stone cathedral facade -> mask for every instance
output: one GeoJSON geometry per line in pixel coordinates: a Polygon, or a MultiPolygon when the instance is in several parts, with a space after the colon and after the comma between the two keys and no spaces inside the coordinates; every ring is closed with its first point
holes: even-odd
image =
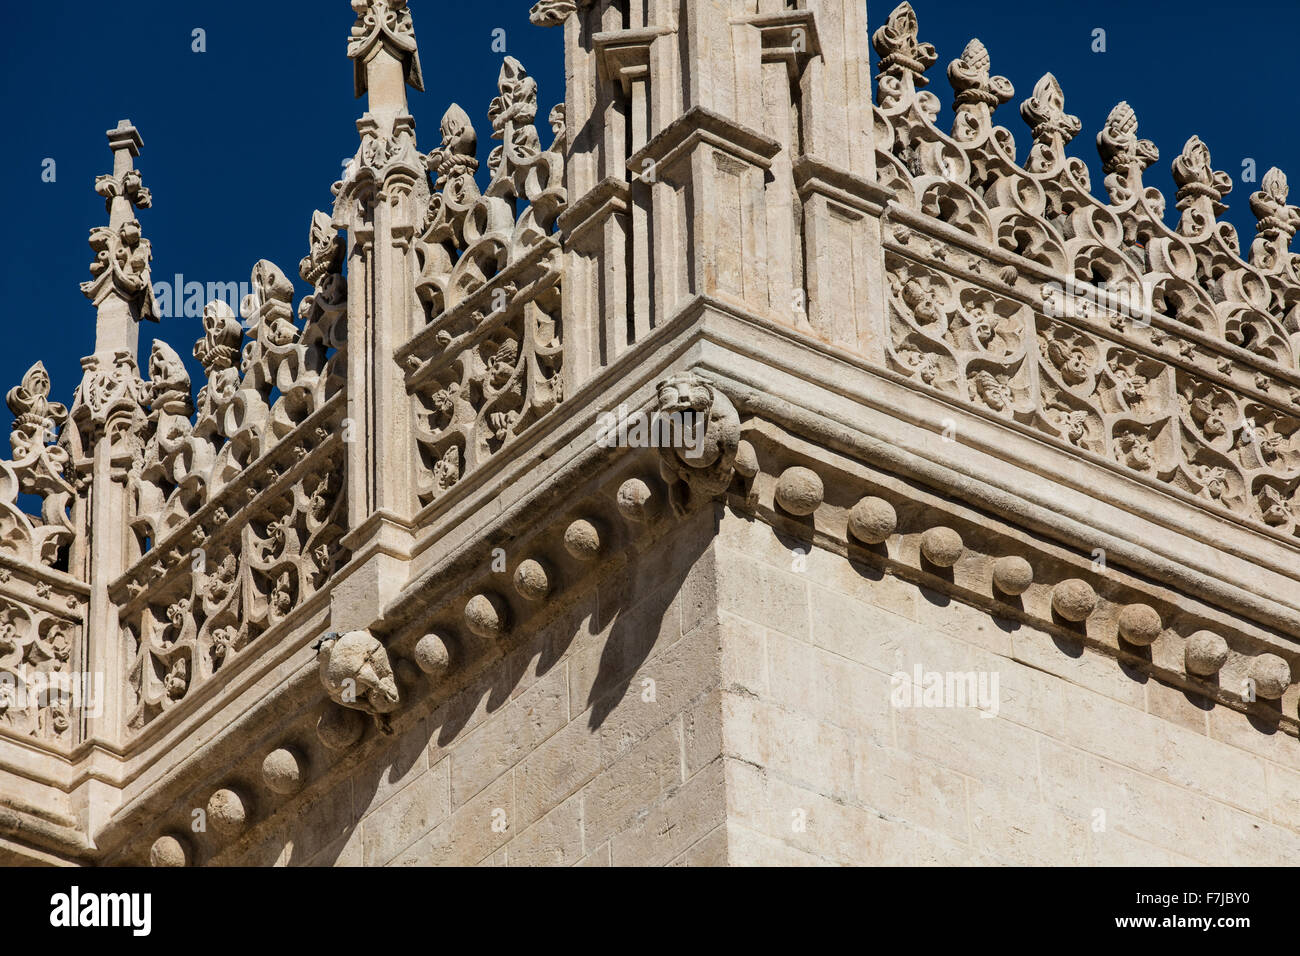
{"type": "Polygon", "coordinates": [[[105,865],[1284,863],[1300,855],[1300,689],[1293,681],[1300,627],[1300,256],[1289,250],[1300,216],[1275,168],[1246,199],[1259,225],[1245,240],[1220,219],[1232,183],[1195,135],[1172,160],[1174,197],[1142,182],[1159,155],[1124,102],[1095,134],[1105,181],[1093,184],[1076,150],[1091,147],[1051,73],[1018,97],[978,39],[948,56],[952,128],[939,128],[939,56],[907,2],[869,25],[863,0],[540,0],[532,22],[564,31],[566,104],[538,118],[537,86],[521,62],[506,56],[486,110],[450,105],[431,135],[407,112],[406,89],[424,84],[407,0],[351,0],[359,146],[327,209],[313,213],[299,274],[314,290],[299,302],[282,266],[258,260],[240,310],[212,302],[193,352],[206,378],[193,382],[176,343],[138,354],[140,322],[155,318],[138,131],[126,120],[108,133],[113,169],[94,184],[107,207],[84,292],[97,312],[95,343],[67,407],[38,363],[10,393],[12,458],[0,464],[0,862],[105,865]]]}

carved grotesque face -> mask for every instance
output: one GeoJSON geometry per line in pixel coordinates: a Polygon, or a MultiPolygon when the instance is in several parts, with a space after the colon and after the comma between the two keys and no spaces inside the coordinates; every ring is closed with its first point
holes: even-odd
{"type": "Polygon", "coordinates": [[[661,411],[668,414],[686,412],[705,413],[710,409],[713,399],[711,390],[705,385],[692,377],[677,375],[669,378],[659,384],[658,389],[659,402],[661,411]]]}
{"type": "Polygon", "coordinates": [[[399,705],[399,694],[394,675],[386,652],[382,644],[368,632],[363,630],[350,632],[339,638],[325,641],[320,650],[320,677],[331,698],[344,705],[374,714],[389,713],[399,705]]]}
{"type": "Polygon", "coordinates": [[[1088,376],[1088,364],[1087,357],[1082,349],[1076,348],[1070,350],[1062,370],[1066,381],[1072,384],[1078,384],[1086,380],[1088,376]]]}
{"type": "Polygon", "coordinates": [[[1011,405],[1011,395],[1009,387],[997,380],[991,373],[982,370],[975,375],[976,390],[990,408],[996,411],[1003,411],[1011,405]]]}
{"type": "Polygon", "coordinates": [[[915,278],[910,280],[904,285],[902,295],[904,301],[913,312],[917,321],[922,324],[929,324],[943,319],[943,312],[937,296],[927,283],[915,278]]]}

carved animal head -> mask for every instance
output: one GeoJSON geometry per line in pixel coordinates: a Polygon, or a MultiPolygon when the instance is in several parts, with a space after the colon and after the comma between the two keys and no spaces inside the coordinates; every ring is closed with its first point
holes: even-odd
{"type": "Polygon", "coordinates": [[[332,700],[344,706],[378,716],[395,710],[400,701],[395,677],[384,645],[364,629],[340,635],[330,634],[318,644],[319,677],[332,700]]]}
{"type": "Polygon", "coordinates": [[[657,386],[660,410],[666,414],[671,413],[693,412],[707,414],[713,405],[714,395],[712,387],[691,373],[677,373],[661,382],[657,386]]]}

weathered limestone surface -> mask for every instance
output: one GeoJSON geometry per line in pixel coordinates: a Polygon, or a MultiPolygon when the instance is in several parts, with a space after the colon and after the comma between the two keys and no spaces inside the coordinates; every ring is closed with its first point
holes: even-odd
{"type": "Polygon", "coordinates": [[[433,145],[408,111],[406,88],[425,84],[407,0],[352,0],[359,150],[309,229],[302,302],[278,265],[257,260],[241,308],[211,302],[194,352],[207,380],[198,384],[162,338],[141,361],[137,323],[155,318],[138,131],[126,120],[108,132],[114,169],[96,182],[108,219],[91,233],[95,343],[70,404],[58,404],[40,363],[10,392],[12,460],[0,462],[0,863],[197,865],[1290,864],[1297,854],[1300,783],[1300,257],[1289,249],[1300,220],[1281,170],[1269,170],[1247,201],[1258,225],[1248,244],[1221,218],[1232,183],[1194,135],[1172,161],[1178,225],[1164,223],[1165,197],[1142,177],[1160,155],[1121,102],[1097,134],[1104,198],[1068,146],[1082,131],[1050,73],[1018,105],[1026,130],[998,126],[1016,93],[978,39],[947,64],[955,122],[941,130],[929,72],[939,59],[906,2],[869,30],[861,0],[539,0],[532,21],[563,30],[567,89],[542,145],[536,80],[506,56],[485,111],[448,106],[433,145]],[[65,691],[88,675],[95,701],[65,691]],[[881,56],[873,91],[867,43],[881,56]]]}

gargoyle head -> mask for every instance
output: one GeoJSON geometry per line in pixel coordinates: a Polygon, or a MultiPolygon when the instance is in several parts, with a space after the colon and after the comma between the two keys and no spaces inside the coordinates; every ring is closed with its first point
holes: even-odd
{"type": "Polygon", "coordinates": [[[392,667],[383,644],[364,629],[340,635],[330,633],[317,644],[320,679],[332,700],[346,707],[363,711],[378,717],[396,709],[400,701],[398,690],[392,667]]]}

